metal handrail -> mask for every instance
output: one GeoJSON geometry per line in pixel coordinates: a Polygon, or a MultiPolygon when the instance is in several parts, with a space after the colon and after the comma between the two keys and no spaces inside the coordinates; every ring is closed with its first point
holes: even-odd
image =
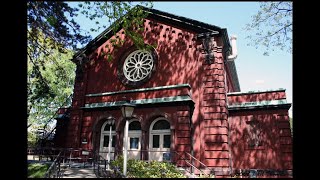
{"type": "MultiPolygon", "coordinates": [[[[182,158],[182,160],[183,160],[188,164],[194,168],[198,169],[193,165],[191,164],[193,163],[191,163],[186,159],[182,157],[182,155],[177,152],[175,152],[176,154],[182,158]]],[[[191,171],[188,172],[193,173],[191,171]]]]}
{"type": "Polygon", "coordinates": [[[100,177],[100,171],[101,173],[102,172],[104,177],[120,178],[124,178],[126,177],[119,169],[119,167],[116,167],[112,166],[111,161],[110,162],[103,157],[99,154],[101,152],[97,152],[93,154],[95,154],[94,161],[94,172],[95,172],[97,177],[100,177]],[[111,171],[112,169],[113,173],[110,173],[109,171],[109,175],[106,171],[107,167],[106,169],[107,163],[109,166],[111,171]],[[101,168],[100,165],[101,161],[103,163],[104,167],[104,169],[101,172],[100,168],[101,168]],[[98,170],[96,173],[96,165],[98,165],[97,170],[98,170]]]}
{"type": "Polygon", "coordinates": [[[42,147],[40,148],[27,148],[27,154],[29,155],[33,155],[33,160],[35,160],[35,156],[37,156],[40,158],[37,160],[41,161],[43,159],[41,158],[47,157],[47,161],[48,159],[48,158],[52,159],[52,162],[55,158],[58,154],[60,154],[55,152],[59,152],[65,149],[61,148],[57,148],[47,147],[42,147]]]}
{"type": "MultiPolygon", "coordinates": [[[[100,161],[106,160],[104,158],[97,153],[94,153],[93,164],[94,173],[95,173],[97,177],[100,177],[100,161]],[[96,166],[97,168],[97,173],[96,170],[96,166]],[[102,160],[99,159],[102,158],[102,160]]],[[[106,165],[105,163],[105,167],[106,169],[106,165]]]]}
{"type": "Polygon", "coordinates": [[[190,157],[198,162],[207,169],[210,170],[210,174],[212,171],[212,169],[208,167],[203,163],[199,160],[187,152],[183,152],[188,155],[190,156],[188,157],[190,157]]]}
{"type": "Polygon", "coordinates": [[[60,151],[58,155],[55,159],[53,163],[51,164],[49,168],[45,174],[45,178],[60,178],[61,176],[61,172],[60,174],[61,168],[60,170],[61,157],[62,151],[60,151]]]}
{"type": "Polygon", "coordinates": [[[182,160],[183,160],[188,164],[192,166],[194,168],[200,172],[200,176],[202,176],[203,173],[205,176],[209,176],[210,175],[206,173],[202,170],[196,167],[186,159],[185,158],[184,159],[182,155],[175,151],[172,151],[182,158],[182,160]]]}

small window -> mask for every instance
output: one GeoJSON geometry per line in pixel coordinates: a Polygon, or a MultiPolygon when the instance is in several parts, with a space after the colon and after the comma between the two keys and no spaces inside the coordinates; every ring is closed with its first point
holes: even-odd
{"type": "MultiPolygon", "coordinates": [[[[103,143],[103,147],[109,147],[109,135],[105,135],[104,138],[103,143]]],[[[116,137],[117,136],[112,136],[112,147],[115,147],[116,137]]]]}
{"type": "Polygon", "coordinates": [[[115,147],[116,140],[116,136],[112,136],[112,147],[115,147]]]}
{"type": "Polygon", "coordinates": [[[170,148],[171,140],[171,135],[164,135],[163,147],[166,148],[170,148]]]}
{"type": "Polygon", "coordinates": [[[160,135],[153,135],[153,148],[159,148],[159,146],[160,142],[159,144],[160,135]]]}
{"type": "Polygon", "coordinates": [[[160,120],[156,122],[153,127],[153,130],[159,130],[170,129],[170,125],[168,121],[164,120],[160,120]]]}
{"type": "Polygon", "coordinates": [[[104,136],[103,147],[108,147],[109,143],[109,136],[104,136]]]}
{"type": "Polygon", "coordinates": [[[139,121],[134,121],[130,123],[129,126],[129,130],[141,130],[141,126],[139,121]]]}
{"type": "Polygon", "coordinates": [[[139,145],[139,138],[135,137],[134,138],[130,138],[130,149],[138,149],[139,145]]]}

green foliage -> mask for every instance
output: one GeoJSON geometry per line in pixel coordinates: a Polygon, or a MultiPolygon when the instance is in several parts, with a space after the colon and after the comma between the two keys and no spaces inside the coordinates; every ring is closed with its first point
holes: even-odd
{"type": "MultiPolygon", "coordinates": [[[[143,30],[143,20],[148,14],[144,12],[142,6],[134,6],[133,2],[119,1],[107,1],[105,2],[88,2],[77,4],[81,9],[81,13],[85,14],[88,19],[92,20],[101,19],[99,18],[107,17],[109,25],[110,25],[114,35],[115,35],[115,39],[111,39],[110,41],[113,47],[121,47],[124,42],[117,34],[121,27],[124,31],[125,36],[129,37],[133,42],[136,47],[140,49],[149,49],[153,47],[150,45],[145,45],[143,37],[141,33],[143,30]],[[90,13],[86,10],[91,9],[90,13]]],[[[98,32],[102,27],[106,28],[103,22],[96,21],[97,28],[91,28],[91,31],[98,32]]],[[[134,3],[148,7],[152,7],[152,2],[145,2],[134,3]]],[[[112,59],[109,52],[101,55],[103,56],[107,56],[108,61],[112,59]]],[[[111,47],[105,47],[108,49],[111,47]]]]}
{"type": "MultiPolygon", "coordinates": [[[[32,124],[46,124],[57,110],[71,93],[74,81],[74,77],[75,65],[70,61],[74,52],[80,44],[84,47],[91,39],[89,33],[81,29],[75,18],[81,13],[91,20],[98,18],[106,18],[106,22],[109,21],[110,25],[113,24],[112,28],[115,35],[121,24],[127,34],[139,48],[143,43],[142,36],[135,32],[136,28],[141,28],[145,14],[140,7],[133,8],[133,2],[112,1],[100,2],[91,2],[87,1],[78,3],[78,7],[70,7],[69,3],[57,1],[27,1],[27,45],[28,67],[28,128],[32,124]]],[[[121,47],[124,42],[117,35],[113,46],[117,47],[121,47]]],[[[91,30],[98,31],[101,27],[106,28],[105,23],[96,21],[97,27],[91,30]]],[[[140,5],[150,6],[151,2],[139,2],[140,5]]],[[[108,60],[112,60],[111,54],[105,53],[108,60]]]]}
{"type": "Polygon", "coordinates": [[[28,130],[27,137],[28,140],[27,141],[28,147],[35,147],[37,142],[36,143],[37,139],[37,136],[35,132],[29,131],[28,130]]]}
{"type": "Polygon", "coordinates": [[[78,43],[84,44],[89,42],[90,36],[86,34],[82,36],[82,32],[78,23],[74,21],[73,17],[77,16],[78,8],[71,8],[66,2],[58,1],[27,1],[27,31],[29,35],[28,42],[28,46],[36,47],[40,48],[36,51],[42,51],[45,47],[39,45],[39,40],[38,38],[39,34],[43,34],[46,40],[48,40],[47,48],[52,48],[59,44],[58,49],[62,52],[64,52],[65,48],[71,48],[75,49],[78,43]]]}
{"type": "MultiPolygon", "coordinates": [[[[175,165],[172,164],[168,162],[163,162],[153,161],[149,162],[140,160],[129,159],[127,163],[127,176],[130,178],[185,178],[185,177],[180,171],[176,169],[175,165]]],[[[111,165],[119,168],[122,173],[123,169],[123,156],[119,156],[115,161],[113,161],[111,165]]]]}
{"type": "Polygon", "coordinates": [[[250,42],[248,45],[254,46],[258,48],[264,47],[265,49],[264,55],[269,55],[270,51],[274,51],[275,49],[279,49],[291,53],[292,51],[292,2],[288,1],[283,1],[279,2],[260,2],[260,9],[252,18],[252,22],[246,25],[244,29],[250,33],[246,38],[250,40],[250,42]]]}
{"type": "Polygon", "coordinates": [[[29,165],[28,163],[28,178],[44,178],[46,172],[49,168],[49,164],[34,163],[30,163],[29,165]]]}
{"type": "MultiPolygon", "coordinates": [[[[75,75],[75,65],[70,60],[73,54],[71,51],[66,51],[66,53],[61,53],[56,49],[48,49],[44,52],[39,52],[37,57],[28,56],[27,86],[28,92],[28,124],[37,125],[40,129],[39,125],[44,125],[55,113],[61,105],[68,105],[70,102],[70,99],[66,99],[73,93],[73,87],[75,75]],[[66,100],[69,101],[65,104],[66,100]]],[[[48,42],[44,38],[39,37],[39,43],[44,45],[48,42]]],[[[28,47],[28,53],[34,49],[32,47],[28,47]]]]}

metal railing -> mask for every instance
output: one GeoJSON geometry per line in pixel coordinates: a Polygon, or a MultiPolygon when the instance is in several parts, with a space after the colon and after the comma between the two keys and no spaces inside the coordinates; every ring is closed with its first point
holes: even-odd
{"type": "MultiPolygon", "coordinates": [[[[189,164],[189,169],[190,167],[189,171],[188,168],[179,166],[192,175],[194,175],[194,169],[199,171],[200,175],[200,176],[205,175],[205,176],[209,176],[209,174],[208,174],[202,170],[193,165],[191,161],[190,163],[190,160],[186,158],[181,154],[175,151],[173,151],[177,156],[178,154],[178,158],[176,158],[176,161],[181,160],[183,160],[188,166],[189,164]]],[[[185,154],[185,152],[182,153],[185,154]]]]}
{"type": "Polygon", "coordinates": [[[94,153],[93,163],[93,167],[95,175],[99,178],[101,177],[108,178],[125,178],[124,174],[120,171],[120,167],[116,167],[111,164],[111,160],[110,162],[100,155],[99,152],[95,152],[97,153],[94,153]]]}
{"type": "Polygon", "coordinates": [[[41,148],[28,148],[27,150],[27,154],[28,156],[32,156],[32,160],[35,160],[42,161],[46,159],[48,161],[54,161],[54,160],[63,149],[61,148],[43,147],[41,148]]]}
{"type": "Polygon", "coordinates": [[[45,174],[45,178],[60,178],[64,175],[61,174],[61,168],[60,163],[61,165],[62,158],[61,156],[63,151],[60,151],[60,152],[51,165],[45,174]]]}
{"type": "MultiPolygon", "coordinates": [[[[111,165],[113,160],[109,161],[101,155],[102,151],[93,152],[90,150],[79,148],[28,148],[28,155],[33,154],[35,158],[35,156],[39,156],[39,161],[46,157],[47,159],[54,160],[47,172],[46,177],[61,177],[60,168],[60,163],[66,164],[70,167],[74,164],[78,164],[78,165],[83,163],[84,168],[88,162],[92,163],[93,169],[97,177],[125,177],[120,170],[120,167],[115,167],[111,165]],[[59,153],[56,152],[59,150],[59,153]]],[[[138,159],[145,159],[141,155],[142,152],[146,153],[154,152],[158,152],[169,153],[169,159],[163,159],[163,161],[169,161],[179,167],[183,168],[184,170],[192,175],[195,175],[195,169],[201,176],[210,177],[214,174],[213,170],[208,167],[198,159],[194,157],[188,152],[166,151],[158,151],[142,150],[138,150],[139,152],[138,159]],[[181,160],[186,163],[181,166],[178,161],[181,160]],[[196,161],[201,166],[197,168],[194,163],[196,161]],[[204,170],[209,170],[209,173],[208,173],[204,170]]],[[[112,159],[116,158],[114,153],[114,155],[112,159]]],[[[150,161],[150,156],[148,160],[145,161],[150,161]]],[[[120,152],[115,154],[121,154],[120,152]]],[[[113,154],[114,152],[110,152],[113,154]]]]}
{"type": "Polygon", "coordinates": [[[203,163],[199,160],[187,152],[183,152],[186,154],[191,158],[194,160],[196,160],[200,165],[200,170],[203,165],[204,169],[209,170],[210,174],[213,174],[214,176],[214,172],[213,169],[212,169],[208,167],[203,163]]]}

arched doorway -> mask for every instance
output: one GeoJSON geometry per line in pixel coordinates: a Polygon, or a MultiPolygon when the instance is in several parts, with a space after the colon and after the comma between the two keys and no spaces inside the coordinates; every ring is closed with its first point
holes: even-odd
{"type": "Polygon", "coordinates": [[[157,118],[152,122],[150,126],[149,147],[149,160],[154,160],[159,161],[170,160],[170,152],[171,140],[170,123],[164,118],[157,118]]]}
{"type": "Polygon", "coordinates": [[[112,119],[108,120],[102,125],[101,130],[100,143],[99,154],[103,157],[107,159],[108,159],[109,149],[109,143],[111,144],[110,149],[110,158],[111,160],[114,159],[114,155],[116,139],[115,123],[114,120],[110,120],[112,119]],[[112,138],[110,140],[110,133],[112,138]]]}
{"type": "Polygon", "coordinates": [[[128,159],[136,159],[140,160],[141,159],[140,154],[141,156],[141,126],[140,122],[136,119],[133,119],[129,121],[128,138],[128,159]]]}

